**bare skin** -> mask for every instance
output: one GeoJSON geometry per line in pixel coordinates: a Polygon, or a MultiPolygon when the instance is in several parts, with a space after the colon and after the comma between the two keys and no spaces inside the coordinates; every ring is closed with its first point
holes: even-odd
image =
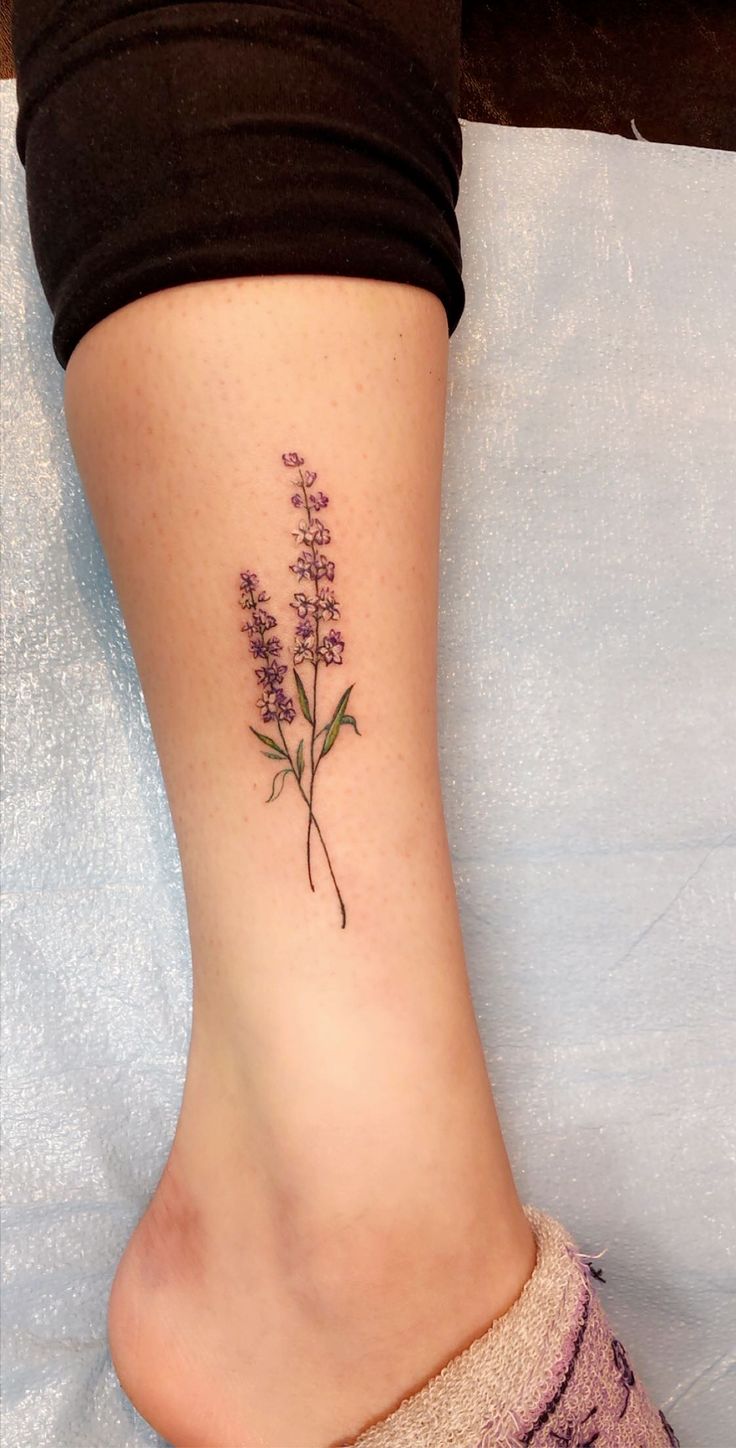
{"type": "Polygon", "coordinates": [[[448,345],[445,313],[437,298],[413,286],[329,277],[270,277],[197,284],[146,297],[99,323],[78,345],[67,372],[66,409],[73,446],[122,604],[148,704],[181,851],[193,954],[195,1018],[183,1104],[169,1163],[118,1269],[110,1302],[109,1339],[120,1381],[141,1413],[176,1448],[322,1448],[347,1442],[428,1379],[513,1303],[534,1267],[535,1244],[515,1188],[497,1119],[470,999],[440,796],[435,711],[438,527],[448,345]],[[345,729],[319,781],[321,819],[346,901],[347,925],[342,929],[323,855],[314,852],[314,892],[305,869],[305,806],[290,778],[279,801],[265,805],[273,771],[254,735],[256,688],[236,592],[240,569],[253,567],[267,584],[284,643],[292,641],[293,542],[281,453],[302,452],[328,495],[345,662],[324,671],[332,695],[351,683],[362,736],[345,729]]]}

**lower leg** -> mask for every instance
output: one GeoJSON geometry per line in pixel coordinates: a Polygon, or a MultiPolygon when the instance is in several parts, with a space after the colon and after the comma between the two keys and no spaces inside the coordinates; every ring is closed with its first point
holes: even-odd
{"type": "Polygon", "coordinates": [[[78,345],[67,374],[67,416],[76,456],[121,599],[149,707],[181,851],[193,954],[195,1016],[181,1119],[165,1175],[121,1265],[111,1303],[111,1344],[121,1378],[139,1408],[174,1444],[215,1448],[316,1448],[347,1439],[410,1393],[513,1303],[534,1266],[534,1239],[516,1194],[492,1100],[468,989],[440,797],[435,708],[438,517],[447,365],[447,318],[437,298],[415,288],[349,279],[278,277],[202,284],[149,296],[106,319],[78,345]],[[323,583],[339,601],[339,621],[323,614],[320,636],[303,631],[304,714],[291,670],[297,593],[316,598],[323,583]],[[291,536],[307,520],[329,523],[334,578],[300,580],[289,565],[316,546],[291,536]],[[297,714],[267,699],[253,672],[269,662],[252,654],[278,634],[288,671],[281,683],[297,714]],[[279,628],[258,632],[251,596],[237,588],[243,570],[256,572],[279,628]],[[349,716],[326,754],[317,730],[350,684],[349,716]],[[291,505],[309,468],[331,503],[325,513],[291,505]],[[272,777],[290,766],[280,797],[266,804],[272,777]],[[281,459],[297,448],[302,467],[281,459]],[[269,751],[252,729],[276,741],[269,751]]]}

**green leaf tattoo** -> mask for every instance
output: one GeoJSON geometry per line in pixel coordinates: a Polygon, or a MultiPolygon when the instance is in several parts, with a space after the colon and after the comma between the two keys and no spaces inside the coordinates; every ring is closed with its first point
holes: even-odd
{"type": "Polygon", "coordinates": [[[254,729],[253,726],[248,726],[251,730],[261,742],[265,744],[271,750],[275,751],[276,757],[286,757],[286,751],[280,747],[278,743],[268,736],[254,729]]]}
{"type": "Polygon", "coordinates": [[[271,793],[266,802],[270,803],[279,797],[283,789],[286,777],[294,772],[291,767],[287,767],[276,774],[273,781],[271,793]]]}
{"type": "Polygon", "coordinates": [[[307,695],[302,681],[298,672],[294,670],[294,676],[296,684],[298,700],[303,716],[312,725],[313,721],[309,706],[307,695]]]}
{"type": "Polygon", "coordinates": [[[347,705],[353,686],[351,685],[342,695],[336,708],[332,719],[328,727],[326,736],[322,748],[322,755],[326,755],[333,746],[337,738],[345,713],[347,705]]]}

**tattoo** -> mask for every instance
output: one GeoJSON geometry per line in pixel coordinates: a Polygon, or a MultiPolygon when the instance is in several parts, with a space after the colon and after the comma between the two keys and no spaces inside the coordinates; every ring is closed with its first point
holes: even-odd
{"type": "Polygon", "coordinates": [[[345,643],[341,632],[332,625],[340,618],[340,606],[332,588],[336,565],[321,550],[331,543],[331,534],[320,516],[330,501],[323,492],[314,490],[317,474],[304,468],[304,458],[295,452],[281,454],[283,465],[290,470],[291,505],[302,514],[292,532],[300,554],[289,566],[303,587],[294,593],[290,606],[295,612],[294,642],[292,649],[294,686],[299,709],[310,730],[295,746],[284,730],[297,720],[296,706],[285,686],[288,665],[282,661],[283,646],[275,631],[278,621],[264,606],[271,600],[252,570],[240,573],[240,605],[250,616],[241,629],[248,636],[250,652],[257,662],[255,675],[262,692],[256,703],[264,723],[277,725],[278,739],[248,726],[265,747],[265,756],[283,765],[275,774],[267,804],[279,798],[287,779],[292,778],[307,809],[306,861],[309,884],[314,892],[312,851],[314,834],[318,837],[339,903],[342,928],[346,925],[346,910],[323,834],[314,811],[315,780],[320,763],[331,752],[345,725],[360,733],[354,716],[346,712],[354,684],[343,691],[324,724],[318,726],[318,678],[321,667],[342,666],[345,643]],[[307,687],[296,666],[311,668],[307,687]]]}

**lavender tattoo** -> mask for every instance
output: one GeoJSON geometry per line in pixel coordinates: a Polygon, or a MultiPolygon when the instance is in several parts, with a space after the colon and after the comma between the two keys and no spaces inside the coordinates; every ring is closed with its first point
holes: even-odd
{"type": "Polygon", "coordinates": [[[314,810],[315,778],[322,761],[333,748],[345,725],[360,733],[354,716],[346,712],[354,684],[342,692],[327,721],[318,728],[318,680],[321,669],[342,664],[345,642],[335,622],[340,620],[340,605],[330,585],[335,577],[335,563],[321,551],[331,543],[331,532],[320,516],[330,501],[322,491],[314,490],[317,474],[304,468],[304,458],[294,451],[282,454],[283,465],[292,471],[291,505],[301,513],[293,533],[299,553],[290,567],[300,586],[293,594],[290,606],[295,612],[292,670],[299,710],[310,729],[306,738],[300,738],[295,750],[285,731],[297,718],[295,702],[285,687],[288,665],[282,661],[283,646],[275,631],[278,622],[265,606],[271,600],[252,570],[240,573],[240,606],[249,616],[241,629],[248,637],[250,652],[256,661],[255,676],[261,691],[257,703],[263,723],[276,725],[277,738],[248,726],[265,748],[265,756],[283,765],[274,776],[267,804],[279,798],[287,779],[291,777],[307,809],[306,860],[309,885],[315,891],[312,854],[314,834],[321,845],[339,903],[342,929],[346,924],[346,910],[325,841],[314,810]],[[309,668],[308,689],[296,666],[309,668]]]}

